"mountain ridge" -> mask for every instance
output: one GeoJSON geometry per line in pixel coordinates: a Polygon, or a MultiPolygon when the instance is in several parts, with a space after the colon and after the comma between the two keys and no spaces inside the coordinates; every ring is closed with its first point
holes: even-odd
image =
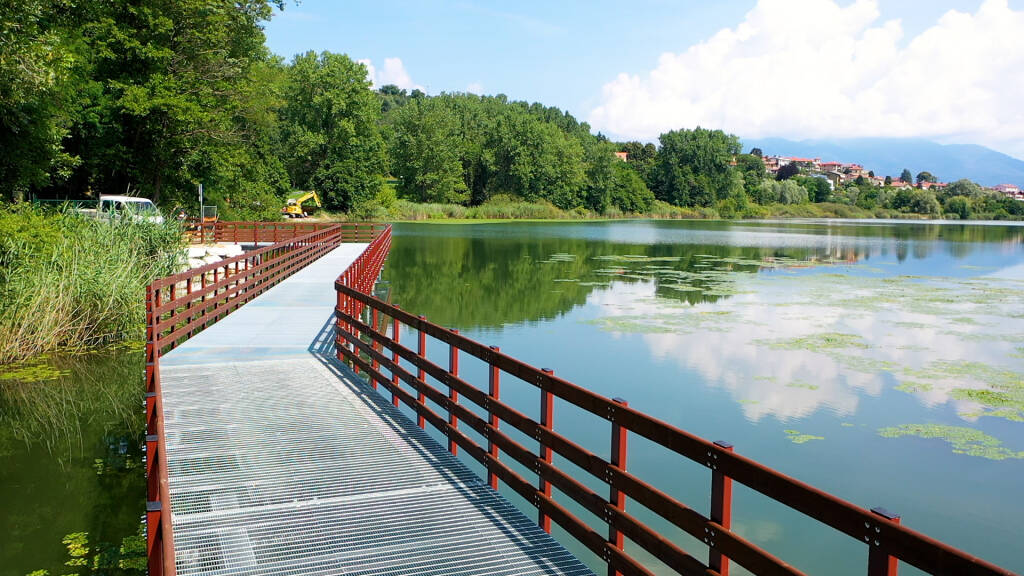
{"type": "Polygon", "coordinates": [[[754,147],[761,148],[765,155],[797,156],[819,158],[823,161],[836,161],[861,164],[867,170],[873,170],[876,175],[898,177],[903,169],[907,168],[915,175],[922,171],[929,171],[941,181],[951,182],[965,177],[987,187],[1005,183],[1024,185],[1024,161],[980,145],[968,144],[941,144],[924,139],[900,138],[809,139],[798,141],[775,137],[741,139],[745,153],[754,147]]]}

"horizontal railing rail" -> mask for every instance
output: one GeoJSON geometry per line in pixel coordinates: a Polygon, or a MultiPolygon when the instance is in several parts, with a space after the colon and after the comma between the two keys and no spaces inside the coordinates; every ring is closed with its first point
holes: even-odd
{"type": "MultiPolygon", "coordinates": [[[[185,231],[190,243],[199,244],[220,242],[241,243],[275,243],[291,239],[338,225],[342,225],[342,235],[345,242],[369,242],[374,238],[368,224],[361,224],[322,222],[263,222],[241,221],[222,221],[202,223],[196,220],[186,222],[185,231]]],[[[376,225],[379,230],[382,225],[376,225]]]]}
{"type": "Polygon", "coordinates": [[[218,223],[228,225],[221,229],[218,241],[244,243],[270,241],[263,239],[278,233],[280,239],[275,243],[226,259],[155,280],[146,289],[146,402],[147,550],[149,574],[153,576],[172,576],[176,574],[159,364],[162,355],[306,266],[344,242],[370,242],[371,247],[390,241],[390,225],[364,223],[298,224],[291,228],[278,227],[275,222],[262,227],[257,223],[218,223]]]}
{"type": "Polygon", "coordinates": [[[757,574],[796,575],[802,572],[731,530],[732,484],[733,480],[864,543],[868,549],[867,574],[894,576],[900,560],[933,574],[964,575],[1009,575],[1013,573],[901,525],[899,518],[880,508],[867,510],[736,453],[728,443],[708,441],[632,408],[623,400],[606,398],[507,355],[372,296],[372,284],[353,282],[345,273],[337,280],[336,345],[338,358],[350,363],[357,372],[365,372],[375,388],[379,385],[389,391],[396,406],[403,402],[415,412],[420,428],[428,422],[446,436],[452,453],[460,448],[485,467],[489,484],[496,489],[499,479],[539,510],[539,523],[548,531],[552,520],[609,565],[609,574],[651,574],[650,570],[623,549],[625,536],[680,574],[728,574],[730,560],[757,574]],[[709,469],[711,478],[711,509],[706,516],[627,471],[627,435],[636,434],[709,469]],[[557,398],[611,423],[610,459],[603,458],[553,430],[553,401],[557,398]],[[625,510],[627,500],[636,502],[707,545],[706,563],[686,551],[625,510]],[[532,418],[500,401],[500,382],[503,372],[534,386],[540,391],[539,417],[532,418]],[[459,376],[458,361],[461,352],[485,362],[488,368],[487,393],[459,376]],[[607,524],[607,536],[600,534],[552,497],[552,486],[607,524]],[[557,454],[608,486],[607,496],[598,493],[553,464],[552,454],[557,454]],[[426,356],[427,336],[448,346],[448,366],[440,366],[426,356]],[[502,431],[503,424],[538,441],[539,450],[527,448],[502,431]],[[535,482],[529,481],[499,458],[506,455],[537,477],[535,482]],[[418,336],[415,350],[400,343],[402,325],[418,336]],[[482,446],[458,428],[463,423],[486,440],[482,446]],[[474,404],[485,416],[462,404],[461,398],[474,404]],[[440,408],[440,414],[427,404],[428,400],[440,408]]]}

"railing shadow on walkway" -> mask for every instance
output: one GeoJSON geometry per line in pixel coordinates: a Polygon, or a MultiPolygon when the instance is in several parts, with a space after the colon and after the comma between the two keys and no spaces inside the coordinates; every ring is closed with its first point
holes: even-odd
{"type": "Polygon", "coordinates": [[[336,376],[338,384],[359,398],[374,415],[423,459],[457,492],[510,540],[526,556],[533,561],[547,574],[554,576],[564,573],[550,562],[550,554],[539,553],[536,537],[549,538],[536,524],[529,524],[535,529],[534,542],[530,541],[523,533],[510,529],[507,514],[503,515],[498,506],[502,505],[518,514],[525,515],[487,485],[486,481],[473,473],[441,444],[374,389],[350,368],[337,359],[334,342],[335,330],[335,318],[333,312],[327,319],[308,349],[311,355],[336,376]],[[466,476],[473,477],[471,486],[466,483],[466,476]]]}

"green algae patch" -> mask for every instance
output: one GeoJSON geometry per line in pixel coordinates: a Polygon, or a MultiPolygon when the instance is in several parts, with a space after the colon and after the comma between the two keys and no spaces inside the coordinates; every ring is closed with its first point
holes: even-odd
{"type": "Polygon", "coordinates": [[[788,439],[795,444],[802,444],[814,440],[824,440],[825,437],[807,434],[803,434],[796,430],[788,429],[784,431],[788,439]]]}
{"type": "Polygon", "coordinates": [[[815,391],[819,389],[818,385],[811,384],[807,382],[797,380],[786,384],[786,388],[792,388],[805,389],[815,391]]]}
{"type": "Polygon", "coordinates": [[[824,350],[851,349],[867,349],[871,347],[858,335],[834,332],[827,332],[789,339],[767,340],[759,340],[755,342],[774,349],[789,350],[802,350],[816,352],[824,350]]]}
{"type": "Polygon", "coordinates": [[[893,388],[896,390],[909,393],[928,392],[933,390],[933,386],[928,383],[909,381],[903,382],[893,388]]]}
{"type": "Polygon", "coordinates": [[[991,460],[1024,459],[1024,451],[1017,452],[1004,447],[1001,441],[976,429],[967,427],[933,424],[906,424],[898,426],[878,429],[878,435],[887,438],[898,438],[906,436],[912,436],[927,439],[942,439],[951,445],[954,453],[986,458],[991,460]]]}
{"type": "Polygon", "coordinates": [[[46,362],[45,356],[27,362],[11,365],[0,369],[0,382],[5,381],[10,381],[26,383],[32,383],[56,380],[71,373],[66,370],[62,370],[46,362]]]}
{"type": "Polygon", "coordinates": [[[726,332],[730,330],[733,322],[733,313],[728,311],[703,311],[682,310],[657,314],[610,316],[587,321],[585,323],[595,325],[604,330],[622,333],[666,333],[689,334],[699,331],[726,332]]]}

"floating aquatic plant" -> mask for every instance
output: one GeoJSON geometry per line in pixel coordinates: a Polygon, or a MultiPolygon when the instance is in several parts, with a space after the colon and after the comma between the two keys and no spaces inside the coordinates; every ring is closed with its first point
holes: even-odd
{"type": "Polygon", "coordinates": [[[824,440],[825,437],[807,434],[803,434],[796,430],[788,429],[784,431],[790,441],[796,444],[802,444],[814,440],[824,440]]]}
{"type": "Polygon", "coordinates": [[[866,349],[871,347],[858,335],[834,332],[829,332],[788,339],[770,340],[758,340],[757,343],[774,349],[814,351],[855,348],[860,349],[866,349]]]}
{"type": "Polygon", "coordinates": [[[802,381],[798,380],[786,384],[786,387],[790,388],[794,388],[805,389],[814,391],[819,389],[819,386],[802,381]]]}
{"type": "Polygon", "coordinates": [[[1015,459],[1024,458],[1024,451],[1017,452],[1004,447],[1001,441],[974,428],[935,424],[906,424],[894,427],[887,427],[878,429],[878,435],[887,438],[897,438],[907,436],[914,436],[926,439],[942,439],[951,445],[954,453],[980,457],[994,460],[1015,459]]]}
{"type": "Polygon", "coordinates": [[[31,383],[55,380],[61,377],[69,374],[69,371],[60,369],[48,363],[46,356],[38,357],[30,361],[5,367],[0,372],[0,381],[14,381],[26,383],[31,383]]]}

